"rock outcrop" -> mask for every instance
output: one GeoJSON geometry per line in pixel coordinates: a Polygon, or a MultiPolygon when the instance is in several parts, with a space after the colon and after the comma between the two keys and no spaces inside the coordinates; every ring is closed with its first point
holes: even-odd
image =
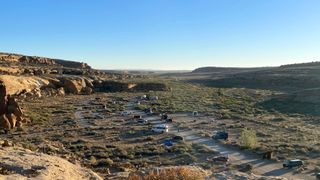
{"type": "Polygon", "coordinates": [[[78,69],[91,69],[91,67],[86,63],[81,62],[64,60],[58,59],[53,59],[44,57],[32,56],[28,56],[19,54],[1,53],[0,54],[0,61],[4,62],[13,63],[18,63],[22,65],[42,65],[49,66],[62,67],[78,69]]]}
{"type": "Polygon", "coordinates": [[[20,57],[18,61],[21,63],[28,64],[37,64],[41,65],[39,64],[48,65],[56,65],[56,62],[53,60],[48,58],[38,57],[27,56],[23,56],[21,57],[20,57]]]}
{"type": "Polygon", "coordinates": [[[49,81],[43,78],[32,76],[33,77],[27,76],[17,76],[5,75],[1,75],[0,77],[0,81],[2,81],[5,85],[7,94],[18,94],[22,92],[23,91],[29,92],[34,89],[49,85],[49,81]]]}
{"type": "Polygon", "coordinates": [[[70,61],[57,59],[53,59],[54,62],[58,64],[63,66],[64,67],[79,69],[91,69],[91,67],[86,63],[74,61],[70,61]]]}
{"type": "Polygon", "coordinates": [[[85,86],[86,88],[86,85],[84,79],[80,78],[64,78],[62,79],[64,87],[66,92],[74,94],[80,94],[80,93],[85,86]]]}
{"type": "MultiPolygon", "coordinates": [[[[32,151],[18,147],[0,147],[0,166],[1,172],[6,172],[1,174],[0,175],[0,179],[40,179],[59,179],[78,180],[87,179],[98,180],[102,180],[102,178],[91,170],[82,167],[78,165],[73,164],[61,158],[32,151]]],[[[1,145],[4,143],[0,141],[1,145]]]]}
{"type": "Polygon", "coordinates": [[[0,98],[0,128],[4,129],[6,132],[11,129],[17,126],[20,127],[21,127],[23,123],[27,123],[26,122],[23,118],[23,113],[14,97],[7,95],[6,88],[6,86],[2,83],[0,81],[0,93],[1,91],[0,98]]]}
{"type": "Polygon", "coordinates": [[[64,89],[67,93],[78,94],[90,94],[94,91],[92,89],[93,85],[88,79],[80,77],[76,77],[65,76],[58,78],[60,79],[60,83],[63,85],[64,89]]]}
{"type": "Polygon", "coordinates": [[[7,95],[6,88],[4,82],[0,80],[0,114],[4,114],[6,111],[7,102],[6,99],[7,95]]]}

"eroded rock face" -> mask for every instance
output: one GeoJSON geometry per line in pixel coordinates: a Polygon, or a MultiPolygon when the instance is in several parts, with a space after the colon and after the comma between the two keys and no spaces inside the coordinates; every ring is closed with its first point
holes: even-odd
{"type": "Polygon", "coordinates": [[[23,118],[23,113],[14,97],[13,97],[9,95],[5,95],[7,94],[5,85],[0,83],[0,107],[1,112],[0,113],[0,127],[6,131],[12,128],[16,127],[17,123],[20,127],[25,121],[23,118]]]}
{"type": "Polygon", "coordinates": [[[64,78],[63,80],[63,84],[66,92],[74,94],[79,94],[83,91],[81,90],[86,87],[86,83],[85,83],[84,79],[80,78],[64,78]]]}
{"type": "Polygon", "coordinates": [[[19,62],[29,64],[41,64],[50,65],[54,65],[56,64],[55,61],[52,60],[48,58],[37,57],[27,56],[23,56],[19,58],[19,62]]]}
{"type": "Polygon", "coordinates": [[[86,63],[73,61],[69,61],[57,59],[54,59],[55,63],[59,64],[65,67],[73,68],[84,69],[91,69],[91,67],[86,63]]]}
{"type": "Polygon", "coordinates": [[[82,93],[86,95],[89,95],[93,93],[93,92],[92,88],[88,87],[85,87],[82,89],[82,93]]]}
{"type": "Polygon", "coordinates": [[[10,130],[11,129],[11,125],[6,115],[5,114],[1,114],[3,115],[0,115],[0,127],[6,131],[10,130]]]}
{"type": "Polygon", "coordinates": [[[86,63],[81,62],[64,60],[47,58],[45,57],[29,56],[18,54],[4,53],[0,53],[0,61],[3,61],[11,63],[18,63],[24,65],[24,64],[31,65],[40,65],[53,66],[70,68],[79,69],[91,69],[91,67],[86,63]]]}
{"type": "Polygon", "coordinates": [[[0,115],[5,113],[6,111],[6,102],[7,104],[6,98],[7,94],[6,93],[6,89],[4,84],[1,80],[0,82],[0,115]]]}

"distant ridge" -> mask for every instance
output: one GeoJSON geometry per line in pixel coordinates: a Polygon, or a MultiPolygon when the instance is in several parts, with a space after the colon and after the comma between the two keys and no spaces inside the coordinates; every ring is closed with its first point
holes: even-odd
{"type": "Polygon", "coordinates": [[[56,59],[44,57],[35,56],[21,55],[23,54],[8,53],[0,52],[0,61],[4,62],[15,63],[20,63],[34,65],[39,65],[39,64],[51,66],[56,65],[65,67],[69,68],[86,69],[91,69],[91,67],[86,63],[75,61],[66,60],[60,59],[56,59]]]}
{"type": "Polygon", "coordinates": [[[203,73],[220,72],[248,72],[252,71],[263,70],[272,68],[274,67],[254,67],[250,68],[244,67],[245,68],[239,67],[213,67],[207,66],[209,67],[201,67],[196,69],[191,72],[194,73],[203,73]]]}

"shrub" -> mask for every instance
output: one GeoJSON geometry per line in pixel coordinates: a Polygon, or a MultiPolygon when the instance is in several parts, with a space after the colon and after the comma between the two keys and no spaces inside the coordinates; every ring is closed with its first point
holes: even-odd
{"type": "Polygon", "coordinates": [[[192,146],[197,152],[202,153],[216,153],[216,151],[215,151],[208,146],[204,144],[200,144],[194,143],[196,144],[192,144],[192,146]]]}
{"type": "Polygon", "coordinates": [[[156,170],[151,171],[148,173],[144,175],[143,175],[136,173],[131,174],[128,178],[130,180],[183,180],[195,180],[202,179],[204,178],[202,173],[198,170],[194,170],[189,168],[185,168],[179,167],[181,168],[177,168],[163,169],[158,171],[156,170]]]}
{"type": "Polygon", "coordinates": [[[251,172],[253,169],[253,165],[249,163],[245,164],[239,166],[243,166],[238,169],[242,172],[251,172]]]}
{"type": "Polygon", "coordinates": [[[246,128],[244,128],[241,133],[240,140],[240,145],[245,148],[252,149],[256,147],[257,145],[256,131],[252,129],[246,128]]]}
{"type": "Polygon", "coordinates": [[[105,159],[103,159],[98,161],[96,166],[99,167],[108,167],[112,165],[113,164],[113,160],[112,160],[109,158],[105,159]]]}

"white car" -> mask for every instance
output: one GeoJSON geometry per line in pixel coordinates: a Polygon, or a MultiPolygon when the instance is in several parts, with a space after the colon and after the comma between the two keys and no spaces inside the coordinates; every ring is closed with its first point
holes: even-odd
{"type": "Polygon", "coordinates": [[[154,126],[153,126],[151,130],[152,132],[161,133],[167,133],[168,131],[168,125],[164,124],[159,124],[154,126]]]}
{"type": "Polygon", "coordinates": [[[125,112],[121,112],[122,117],[123,116],[127,116],[131,114],[130,112],[124,111],[125,112]]]}

